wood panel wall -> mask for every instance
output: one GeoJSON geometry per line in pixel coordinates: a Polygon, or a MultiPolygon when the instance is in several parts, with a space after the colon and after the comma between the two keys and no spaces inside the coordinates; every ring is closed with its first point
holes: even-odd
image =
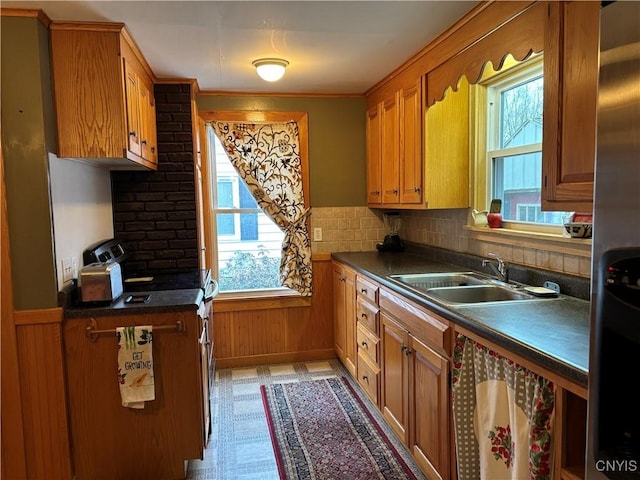
{"type": "Polygon", "coordinates": [[[25,455],[28,479],[58,479],[65,480],[73,478],[70,443],[69,424],[63,355],[62,332],[63,310],[59,308],[44,310],[18,311],[14,313],[18,362],[20,374],[19,384],[23,422],[25,455]]]}
{"type": "Polygon", "coordinates": [[[222,299],[214,300],[213,310],[214,344],[217,368],[224,368],[327,359],[336,357],[333,345],[333,304],[332,273],[330,257],[326,256],[313,261],[313,294],[310,302],[295,297],[287,300],[246,300],[242,302],[242,309],[236,308],[237,301],[222,299]]]}
{"type": "Polygon", "coordinates": [[[25,454],[20,390],[17,386],[19,382],[18,358],[17,354],[15,329],[13,315],[13,293],[11,275],[11,266],[9,250],[9,238],[4,181],[4,175],[1,139],[0,134],[0,222],[1,226],[0,247],[0,314],[1,388],[0,392],[1,404],[1,423],[2,427],[1,444],[1,456],[0,460],[2,479],[9,479],[26,478],[26,461],[25,454]]]}
{"type": "Polygon", "coordinates": [[[6,202],[5,195],[3,161],[0,143],[0,221],[1,225],[0,258],[0,285],[1,393],[1,471],[3,480],[43,479],[68,480],[73,477],[70,448],[61,333],[63,315],[61,309],[56,309],[14,312],[6,202]]]}

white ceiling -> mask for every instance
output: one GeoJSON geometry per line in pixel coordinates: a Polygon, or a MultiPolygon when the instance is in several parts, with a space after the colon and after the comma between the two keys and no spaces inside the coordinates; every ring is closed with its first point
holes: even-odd
{"type": "Polygon", "coordinates": [[[0,1],[1,6],[7,8],[40,8],[53,20],[124,22],[158,78],[196,78],[201,90],[297,93],[362,94],[446,29],[456,20],[474,7],[476,1],[240,1],[0,1]],[[257,76],[251,62],[260,57],[278,57],[288,60],[290,64],[283,79],[276,83],[266,83],[257,76]]]}

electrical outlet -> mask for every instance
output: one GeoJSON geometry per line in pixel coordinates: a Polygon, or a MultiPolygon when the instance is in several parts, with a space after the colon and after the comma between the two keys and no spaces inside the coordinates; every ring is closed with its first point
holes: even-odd
{"type": "MultiPolygon", "coordinates": [[[[74,261],[72,257],[62,259],[62,279],[63,283],[69,282],[73,279],[74,267],[74,261]]],[[[77,270],[77,265],[76,268],[77,270]]]]}
{"type": "Polygon", "coordinates": [[[314,241],[322,241],[322,228],[314,228],[314,241]]]}

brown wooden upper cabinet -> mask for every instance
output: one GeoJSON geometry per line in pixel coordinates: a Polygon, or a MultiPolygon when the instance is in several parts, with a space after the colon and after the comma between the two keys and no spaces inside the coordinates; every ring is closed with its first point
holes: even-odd
{"type": "Polygon", "coordinates": [[[599,34],[600,2],[573,1],[569,2],[549,2],[547,21],[545,28],[544,67],[543,178],[542,210],[592,211],[594,171],[596,143],[596,124],[597,90],[599,67],[599,34]]]}
{"type": "Polygon", "coordinates": [[[50,26],[52,69],[58,136],[58,157],[85,159],[93,164],[113,169],[157,169],[157,144],[153,73],[123,24],[103,23],[52,22],[50,26]]]}
{"type": "Polygon", "coordinates": [[[368,94],[376,103],[370,105],[367,116],[368,206],[400,208],[468,208],[469,162],[474,160],[467,153],[471,134],[467,120],[473,113],[470,104],[464,105],[465,92],[458,91],[463,77],[473,86],[481,79],[484,66],[489,62],[497,69],[509,54],[517,61],[526,60],[533,53],[544,53],[544,104],[542,162],[542,210],[588,211],[592,209],[595,146],[600,2],[566,1],[539,1],[534,3],[498,2],[480,5],[478,13],[434,46],[426,46],[422,54],[414,57],[368,94]],[[415,106],[410,85],[416,85],[416,98],[424,98],[424,102],[415,106]],[[456,90],[455,100],[442,97],[449,86],[456,90]],[[432,113],[428,112],[437,102],[447,105],[432,113]],[[425,87],[418,87],[424,78],[425,87]],[[501,15],[504,20],[496,25],[501,15]]]}
{"type": "Polygon", "coordinates": [[[422,173],[423,164],[422,151],[422,134],[421,81],[417,80],[406,87],[396,91],[368,110],[366,131],[367,135],[367,202],[370,207],[418,208],[422,201],[423,182],[422,173]]]}

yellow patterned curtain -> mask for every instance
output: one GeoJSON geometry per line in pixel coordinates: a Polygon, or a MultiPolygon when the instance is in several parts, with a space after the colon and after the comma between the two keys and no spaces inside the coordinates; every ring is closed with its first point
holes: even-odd
{"type": "Polygon", "coordinates": [[[553,444],[552,440],[555,398],[555,391],[553,383],[490,349],[458,333],[454,353],[454,366],[452,379],[453,409],[459,480],[551,480],[553,469],[553,444]]]}
{"type": "Polygon", "coordinates": [[[308,231],[307,218],[309,211],[305,206],[298,129],[297,122],[263,124],[214,122],[211,126],[224,148],[232,164],[245,183],[259,206],[276,224],[284,233],[280,271],[280,281],[282,285],[290,288],[305,296],[310,296],[312,292],[312,278],[311,245],[308,231]]]}

